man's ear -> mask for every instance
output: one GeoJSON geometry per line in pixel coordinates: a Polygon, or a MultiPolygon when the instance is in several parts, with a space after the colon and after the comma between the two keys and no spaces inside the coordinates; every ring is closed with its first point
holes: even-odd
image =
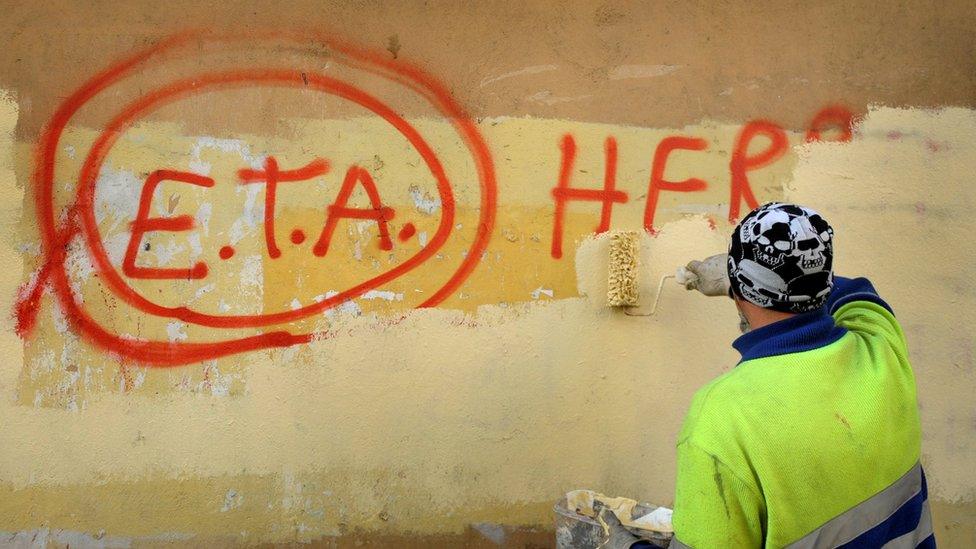
{"type": "Polygon", "coordinates": [[[737,295],[733,294],[732,298],[739,312],[746,320],[751,322],[753,320],[750,316],[750,307],[744,305],[749,302],[747,302],[737,295]]]}

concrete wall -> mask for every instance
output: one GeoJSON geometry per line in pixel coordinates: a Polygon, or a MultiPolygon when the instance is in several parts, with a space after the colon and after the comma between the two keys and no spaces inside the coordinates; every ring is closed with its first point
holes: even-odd
{"type": "Polygon", "coordinates": [[[894,307],[909,338],[923,416],[923,451],[940,543],[953,547],[976,545],[976,312],[972,272],[976,159],[976,13],[969,2],[863,3],[576,3],[511,2],[478,4],[303,2],[23,4],[4,7],[0,71],[0,193],[4,215],[0,302],[8,312],[0,339],[0,545],[240,544],[245,543],[549,545],[552,501],[579,486],[666,504],[672,503],[675,437],[695,388],[736,364],[737,315],[726,300],[704,300],[660,278],[688,260],[724,250],[733,219],[759,201],[794,199],[822,211],[836,228],[839,273],[869,276],[894,307]],[[605,307],[606,241],[591,234],[604,228],[644,230],[641,315],[631,317],[605,307]],[[280,171],[274,202],[268,202],[270,157],[280,171]],[[558,186],[598,190],[577,200],[558,186]]]}

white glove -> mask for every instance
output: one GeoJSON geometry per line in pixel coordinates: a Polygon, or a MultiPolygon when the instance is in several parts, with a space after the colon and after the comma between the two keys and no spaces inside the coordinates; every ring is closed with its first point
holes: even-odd
{"type": "Polygon", "coordinates": [[[717,254],[700,261],[691,261],[684,267],[679,268],[676,274],[676,280],[688,290],[697,290],[707,296],[727,296],[730,288],[730,282],[728,277],[727,264],[728,258],[727,254],[717,254]]]}

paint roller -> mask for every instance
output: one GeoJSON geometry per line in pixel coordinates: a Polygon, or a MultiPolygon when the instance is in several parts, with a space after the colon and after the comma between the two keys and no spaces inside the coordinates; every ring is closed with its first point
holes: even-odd
{"type": "Polygon", "coordinates": [[[628,309],[638,306],[639,299],[638,278],[640,235],[637,231],[613,231],[609,237],[609,259],[607,301],[609,307],[622,307],[626,315],[633,316],[649,316],[654,314],[663,289],[664,281],[676,275],[665,275],[660,279],[657,294],[650,312],[643,314],[630,313],[628,309]]]}

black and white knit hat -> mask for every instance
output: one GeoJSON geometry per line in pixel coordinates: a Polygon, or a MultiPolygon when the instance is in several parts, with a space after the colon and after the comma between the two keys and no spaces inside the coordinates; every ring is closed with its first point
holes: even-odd
{"type": "Polygon", "coordinates": [[[728,262],[728,272],[731,283],[731,291],[741,298],[760,307],[784,312],[801,313],[815,310],[825,303],[833,286],[832,265],[832,251],[833,229],[816,211],[798,205],[778,203],[768,203],[749,213],[733,231],[728,262]]]}

